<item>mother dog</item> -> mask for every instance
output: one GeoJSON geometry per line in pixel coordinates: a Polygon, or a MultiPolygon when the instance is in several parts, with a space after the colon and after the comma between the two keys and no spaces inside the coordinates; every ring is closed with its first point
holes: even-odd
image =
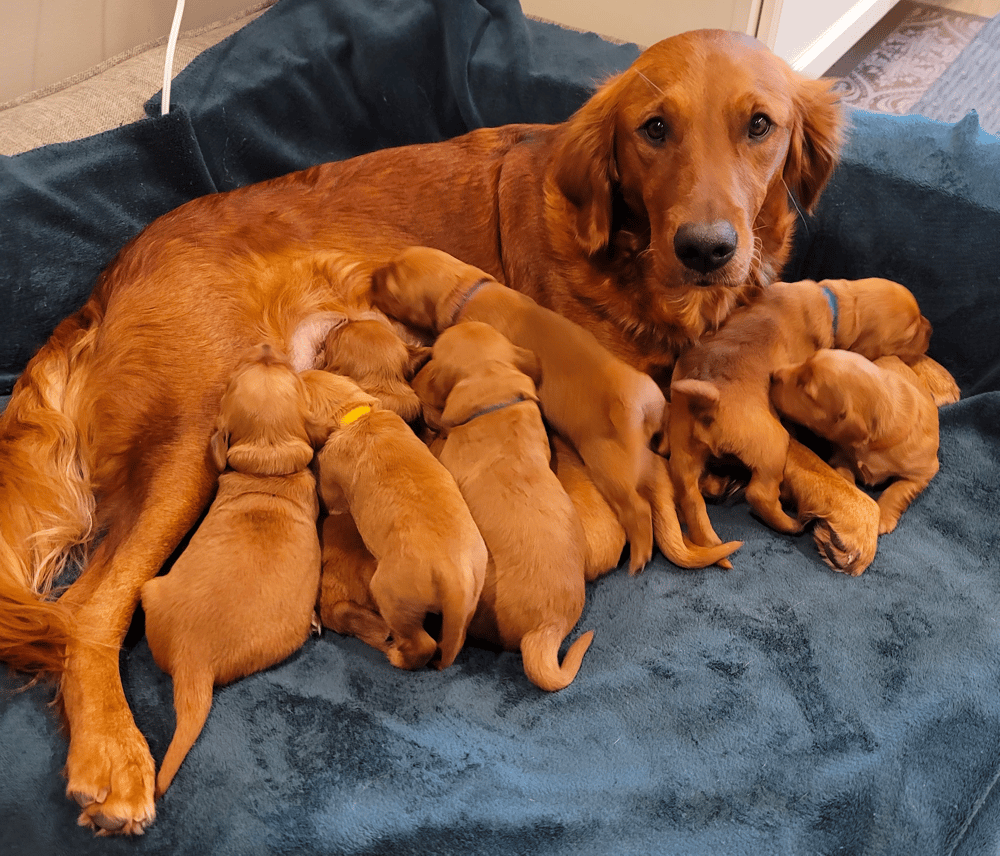
{"type": "Polygon", "coordinates": [[[154,762],[123,695],[117,656],[144,582],[156,574],[204,510],[217,480],[207,447],[224,386],[242,351],[264,339],[281,347],[297,322],[310,314],[364,303],[368,274],[409,244],[443,249],[580,323],[625,361],[665,379],[679,350],[722,322],[733,308],[775,277],[785,260],[796,215],[790,195],[809,208],[835,164],[841,119],[826,84],[801,78],[752,39],[719,31],[699,31],[656,43],[563,124],[481,129],[447,142],[374,153],[191,202],[151,223],[105,270],[85,306],[61,324],[20,377],[0,427],[0,658],[17,668],[57,677],[69,734],[67,792],[82,807],[81,822],[104,832],[139,833],[154,819],[154,762]],[[84,572],[59,600],[47,598],[53,578],[73,548],[86,554],[84,572]]]}

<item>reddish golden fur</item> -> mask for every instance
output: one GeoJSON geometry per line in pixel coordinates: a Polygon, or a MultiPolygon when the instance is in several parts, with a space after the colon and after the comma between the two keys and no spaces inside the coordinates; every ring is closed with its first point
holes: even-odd
{"type": "Polygon", "coordinates": [[[877,500],[880,510],[879,535],[891,532],[912,500],[924,490],[938,470],[939,423],[937,409],[929,392],[914,371],[896,356],[883,357],[873,362],[854,352],[822,349],[800,364],[779,368],[772,377],[771,399],[780,413],[833,442],[838,449],[829,463],[846,477],[875,487],[891,480],[877,500]]]}
{"type": "Polygon", "coordinates": [[[486,324],[469,321],[446,329],[435,342],[432,358],[414,379],[414,388],[433,413],[426,418],[447,434],[438,458],[453,475],[488,548],[491,560],[478,606],[469,629],[470,636],[521,652],[525,673],[536,686],[551,692],[571,684],[594,634],[592,630],[581,635],[569,648],[561,665],[558,656],[560,646],[581,615],[584,604],[584,535],[574,507],[551,468],[549,442],[538,406],[535,383],[540,379],[539,363],[534,354],[511,344],[504,336],[486,324]]]}
{"type": "Polygon", "coordinates": [[[388,655],[390,644],[390,629],[380,614],[370,589],[371,580],[377,568],[377,562],[365,545],[351,515],[345,510],[327,514],[322,523],[322,571],[319,604],[319,615],[323,626],[342,634],[356,637],[377,650],[388,655]]]}
{"type": "Polygon", "coordinates": [[[777,367],[806,359],[819,348],[839,347],[858,350],[872,357],[894,352],[915,358],[927,349],[931,329],[909,291],[899,284],[881,279],[773,284],[755,305],[738,310],[720,331],[687,351],[677,361],[671,386],[672,405],[669,414],[670,470],[692,541],[710,545],[720,541],[711,525],[698,484],[709,457],[734,456],[752,471],[745,495],[752,508],[770,525],[781,532],[799,532],[803,521],[788,516],[781,507],[780,492],[785,471],[789,437],[769,399],[770,373],[777,367]]]}
{"type": "Polygon", "coordinates": [[[363,392],[354,382],[325,371],[313,370],[304,373],[316,426],[316,439],[328,437],[317,456],[320,494],[330,514],[349,513],[378,566],[368,583],[371,597],[393,636],[386,652],[391,664],[413,670],[425,666],[440,648],[439,669],[451,665],[462,646],[483,585],[487,559],[487,550],[453,478],[396,413],[380,408],[377,399],[363,392]],[[426,613],[442,615],[441,646],[423,628],[426,613]]]}
{"type": "Polygon", "coordinates": [[[625,532],[613,511],[592,481],[583,462],[573,448],[557,435],[551,438],[554,454],[552,465],[556,475],[573,504],[581,522],[585,540],[584,563],[586,581],[593,581],[618,566],[627,541],[625,532]]]}
{"type": "Polygon", "coordinates": [[[706,30],[657,43],[563,124],[481,129],[448,142],[375,152],[341,163],[322,165],[257,185],[194,200],[154,221],[109,264],[84,307],[59,327],[21,376],[0,426],[0,598],[0,658],[21,668],[44,670],[58,678],[69,731],[66,791],[82,805],[81,821],[110,832],[138,832],[153,819],[153,761],[124,698],[116,656],[144,582],[153,577],[204,510],[217,479],[206,449],[222,392],[241,352],[260,340],[285,345],[295,326],[312,314],[368,308],[355,300],[367,274],[408,245],[427,244],[448,251],[589,328],[607,348],[641,370],[668,370],[677,352],[771,279],[786,257],[795,217],[787,190],[807,206],[817,198],[835,162],[840,119],[827,83],[804,80],[752,39],[706,30]],[[731,262],[708,277],[694,275],[675,260],[673,229],[698,217],[729,217],[744,239],[731,262]],[[41,598],[71,547],[89,544],[95,531],[105,534],[79,578],[57,605],[41,598]],[[634,123],[661,112],[674,130],[670,146],[649,149],[634,123]],[[774,131],[750,143],[749,128],[756,111],[774,118],[774,131]]]}
{"type": "Polygon", "coordinates": [[[219,470],[229,467],[219,478],[218,492],[203,522],[168,574],[149,581],[141,588],[148,642],[158,666],[172,675],[177,716],[176,730],[157,777],[156,793],[164,793],[200,732],[211,708],[213,688],[277,663],[298,649],[309,635],[319,585],[320,549],[316,529],[318,510],[315,479],[308,468],[313,455],[306,423],[307,413],[303,385],[288,363],[259,348],[236,372],[223,398],[212,448],[219,470]]]}
{"type": "Polygon", "coordinates": [[[420,402],[408,383],[422,365],[430,358],[430,348],[411,345],[395,334],[387,321],[370,318],[350,321],[331,330],[326,339],[322,368],[353,379],[363,390],[376,397],[383,407],[396,413],[409,423],[420,416],[420,402]]]}
{"type": "Polygon", "coordinates": [[[789,442],[782,486],[782,499],[795,505],[798,519],[804,523],[814,520],[813,539],[823,560],[831,569],[853,576],[859,575],[870,565],[876,554],[880,514],[878,505],[872,498],[838,475],[814,452],[793,438],[789,442]]]}
{"type": "Polygon", "coordinates": [[[652,379],[613,356],[586,330],[487,276],[484,272],[430,247],[411,247],[373,275],[373,303],[393,317],[425,330],[438,332],[459,321],[485,321],[519,346],[534,352],[540,363],[542,380],[537,390],[542,411],[555,430],[570,441],[586,465],[590,476],[616,514],[630,541],[630,572],[641,570],[652,554],[654,534],[663,554],[684,567],[699,567],[719,561],[740,545],[734,542],[721,549],[703,551],[684,543],[676,518],[670,481],[663,476],[663,463],[648,446],[663,422],[664,397],[652,379]]]}

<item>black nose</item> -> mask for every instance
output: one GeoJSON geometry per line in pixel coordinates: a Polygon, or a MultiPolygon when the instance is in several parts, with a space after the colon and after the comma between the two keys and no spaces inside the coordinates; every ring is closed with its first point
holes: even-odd
{"type": "Polygon", "coordinates": [[[675,253],[680,261],[687,267],[700,273],[708,273],[724,266],[734,256],[739,238],[732,224],[724,219],[711,222],[705,223],[694,222],[681,225],[676,232],[674,240],[675,253]]]}

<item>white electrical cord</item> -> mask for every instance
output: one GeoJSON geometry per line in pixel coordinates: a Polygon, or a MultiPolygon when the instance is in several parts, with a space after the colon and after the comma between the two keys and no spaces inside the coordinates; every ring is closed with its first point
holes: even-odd
{"type": "Polygon", "coordinates": [[[173,63],[176,46],[185,4],[185,0],[177,0],[175,11],[167,45],[161,100],[161,116],[169,113],[173,63]]]}

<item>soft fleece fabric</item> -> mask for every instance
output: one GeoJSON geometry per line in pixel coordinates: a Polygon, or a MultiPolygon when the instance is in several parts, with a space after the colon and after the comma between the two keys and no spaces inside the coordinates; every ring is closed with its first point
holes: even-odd
{"type": "MultiPolygon", "coordinates": [[[[801,236],[785,278],[882,275],[908,284],[935,326],[932,353],[959,376],[966,398],[942,411],[941,473],[881,544],[873,565],[857,580],[833,573],[820,562],[810,536],[778,536],[753,519],[743,503],[710,509],[720,536],[745,540],[731,570],[681,571],[658,557],[637,579],[620,570],[591,586],[578,630],[597,630],[576,682],[558,694],[543,694],[526,681],[518,657],[468,647],[446,671],[401,672],[362,644],[327,631],[283,664],[218,691],[206,728],[159,807],[156,824],[140,840],[100,839],[78,827],[59,772],[67,750],[43,686],[0,696],[0,854],[442,854],[993,854],[1000,845],[1000,664],[998,520],[1000,498],[1000,142],[980,132],[973,116],[953,125],[856,113],[844,162],[801,236]]],[[[175,112],[85,140],[0,159],[0,370],[8,386],[59,319],[82,303],[100,270],[149,220],[189,198],[383,145],[438,139],[487,123],[563,120],[607,73],[628,66],[638,50],[524,19],[515,0],[281,0],[272,10],[192,64],[174,84],[175,112]]],[[[126,692],[157,760],[174,730],[170,680],[154,666],[138,623],[120,659],[126,692]]]]}

